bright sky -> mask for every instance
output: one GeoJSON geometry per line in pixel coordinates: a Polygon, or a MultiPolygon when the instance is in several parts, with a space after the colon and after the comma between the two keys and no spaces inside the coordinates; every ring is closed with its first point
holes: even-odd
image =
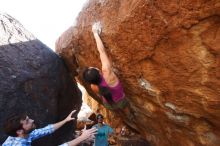
{"type": "Polygon", "coordinates": [[[16,19],[29,31],[45,44],[54,50],[54,45],[57,38],[67,29],[72,25],[74,24],[74,21],[81,9],[83,5],[87,0],[0,0],[0,10],[1,12],[5,12],[7,13],[16,19]]]}

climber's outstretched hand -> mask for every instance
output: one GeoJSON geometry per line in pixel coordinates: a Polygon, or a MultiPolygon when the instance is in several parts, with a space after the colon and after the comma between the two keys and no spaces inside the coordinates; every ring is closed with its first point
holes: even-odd
{"type": "Polygon", "coordinates": [[[93,24],[92,29],[93,34],[97,34],[100,35],[101,33],[101,23],[99,22],[97,22],[93,24]]]}

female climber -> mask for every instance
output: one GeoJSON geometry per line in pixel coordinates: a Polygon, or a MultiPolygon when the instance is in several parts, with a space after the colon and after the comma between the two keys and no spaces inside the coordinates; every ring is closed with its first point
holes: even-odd
{"type": "Polygon", "coordinates": [[[92,28],[92,31],[96,42],[97,48],[99,53],[102,66],[102,69],[100,70],[94,67],[89,67],[84,70],[83,74],[83,78],[86,82],[90,83],[91,89],[100,97],[103,102],[103,105],[108,109],[112,110],[116,110],[121,109],[121,110],[126,112],[126,115],[129,114],[129,109],[127,100],[126,100],[122,85],[117,76],[114,72],[113,69],[112,64],[110,60],[107,55],[105,48],[101,39],[99,35],[101,32],[101,28],[99,23],[95,23],[92,28]]]}

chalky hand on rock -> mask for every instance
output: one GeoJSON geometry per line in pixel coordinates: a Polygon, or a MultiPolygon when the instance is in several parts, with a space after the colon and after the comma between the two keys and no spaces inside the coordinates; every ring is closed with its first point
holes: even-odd
{"type": "Polygon", "coordinates": [[[92,31],[95,35],[96,34],[100,35],[102,30],[101,27],[101,23],[99,22],[95,22],[92,27],[92,31]]]}

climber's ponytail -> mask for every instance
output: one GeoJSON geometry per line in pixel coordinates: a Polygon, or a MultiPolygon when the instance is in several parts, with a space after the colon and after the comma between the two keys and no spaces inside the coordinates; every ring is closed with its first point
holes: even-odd
{"type": "Polygon", "coordinates": [[[107,87],[98,86],[99,88],[99,94],[106,99],[109,104],[113,104],[114,102],[112,98],[112,95],[110,91],[107,87]]]}

